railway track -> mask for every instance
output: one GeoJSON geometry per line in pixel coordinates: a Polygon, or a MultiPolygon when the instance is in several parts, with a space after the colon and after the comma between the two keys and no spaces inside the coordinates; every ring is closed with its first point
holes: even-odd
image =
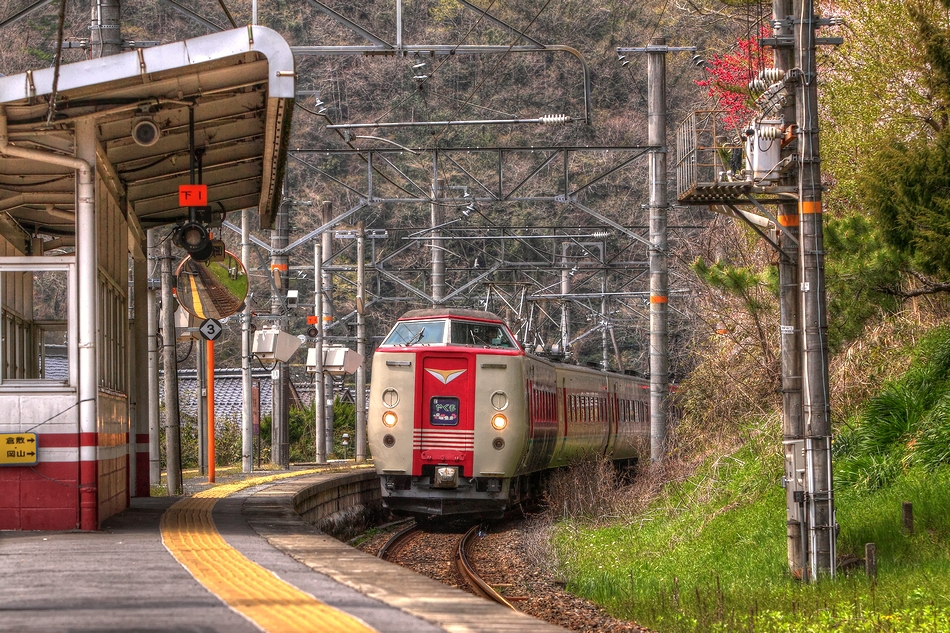
{"type": "MultiPolygon", "coordinates": [[[[455,565],[462,580],[471,587],[474,593],[503,605],[513,610],[517,610],[509,601],[482,579],[469,561],[468,557],[469,551],[479,531],[479,523],[470,528],[459,538],[454,550],[455,565]]],[[[377,557],[393,562],[397,554],[404,546],[424,532],[423,528],[417,524],[412,524],[394,534],[380,549],[377,553],[377,557]]]]}

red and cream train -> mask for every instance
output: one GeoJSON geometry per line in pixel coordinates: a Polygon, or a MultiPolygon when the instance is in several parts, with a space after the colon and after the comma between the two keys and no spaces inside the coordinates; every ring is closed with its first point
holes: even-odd
{"type": "Polygon", "coordinates": [[[649,456],[649,384],[642,379],[573,365],[557,363],[526,353],[503,322],[493,314],[473,310],[431,309],[410,311],[400,318],[374,355],[368,421],[368,435],[386,507],[413,514],[446,515],[467,513],[496,514],[533,493],[543,472],[589,454],[606,455],[617,461],[649,456]]]}

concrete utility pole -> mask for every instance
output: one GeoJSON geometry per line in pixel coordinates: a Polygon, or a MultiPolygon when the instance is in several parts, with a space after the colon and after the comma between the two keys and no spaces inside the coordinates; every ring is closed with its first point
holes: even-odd
{"type": "Polygon", "coordinates": [[[356,447],[355,456],[355,462],[365,461],[367,456],[366,411],[366,350],[365,307],[365,228],[364,221],[359,221],[357,229],[357,278],[356,293],[357,353],[361,355],[362,359],[356,373],[355,416],[356,447]]]}
{"type": "Polygon", "coordinates": [[[796,94],[796,115],[800,165],[799,198],[800,237],[799,252],[803,332],[802,375],[805,457],[807,476],[807,490],[805,497],[808,521],[808,561],[814,577],[823,574],[834,575],[836,564],[836,526],[833,496],[828,361],[826,294],[824,271],[823,224],[820,172],[816,43],[817,17],[814,13],[813,0],[793,0],[794,64],[800,71],[796,94]]]}
{"type": "MultiPolygon", "coordinates": [[[[785,462],[787,549],[789,569],[793,577],[806,579],[809,566],[804,556],[803,546],[806,521],[804,510],[804,444],[802,422],[801,330],[798,259],[799,224],[798,204],[791,202],[779,204],[777,218],[779,223],[778,244],[781,250],[779,258],[781,361],[783,410],[783,443],[785,462]]],[[[773,0],[773,18],[779,26],[775,31],[775,37],[792,36],[791,25],[784,20],[792,15],[792,0],[773,0]]],[[[774,67],[787,73],[794,65],[792,49],[788,47],[774,47],[774,67]]],[[[796,122],[795,101],[792,97],[782,110],[786,127],[796,122]]],[[[791,174],[783,184],[795,185],[795,177],[791,174]]]]}
{"type": "Polygon", "coordinates": [[[666,42],[664,37],[655,37],[646,50],[648,65],[648,145],[659,147],[650,152],[650,193],[649,197],[651,246],[649,257],[650,283],[650,373],[651,415],[651,463],[660,464],[665,460],[667,443],[669,351],[668,346],[668,245],[667,224],[668,216],[667,177],[666,42]]]}
{"type": "MultiPolygon", "coordinates": [[[[251,363],[251,352],[252,348],[250,326],[251,315],[250,298],[248,296],[242,316],[242,451],[242,472],[249,473],[253,471],[253,393],[251,363]]],[[[244,209],[241,213],[242,222],[241,227],[241,256],[242,262],[247,268],[250,257],[250,209],[244,209]]]]}
{"type": "Polygon", "coordinates": [[[561,336],[560,347],[561,345],[560,353],[566,356],[570,347],[571,333],[570,322],[571,318],[570,301],[566,296],[570,294],[572,289],[572,275],[573,269],[570,264],[568,253],[570,246],[570,242],[563,242],[561,264],[562,265],[560,291],[565,298],[561,300],[561,321],[560,332],[561,336]]]}
{"type": "Polygon", "coordinates": [[[177,303],[173,295],[171,242],[169,237],[162,242],[161,262],[163,347],[165,410],[167,491],[169,495],[179,495],[183,493],[181,467],[179,401],[177,371],[177,356],[175,314],[177,303]]]}
{"type": "Polygon", "coordinates": [[[444,223],[444,207],[437,201],[443,197],[444,181],[438,178],[438,152],[436,152],[433,161],[432,201],[431,208],[431,290],[433,307],[439,306],[445,294],[445,272],[444,249],[440,226],[444,223]]]}
{"type": "Polygon", "coordinates": [[[320,463],[326,463],[328,454],[326,450],[326,394],[323,364],[323,354],[324,350],[323,339],[323,297],[322,264],[323,252],[321,240],[314,240],[314,311],[317,332],[315,348],[316,352],[314,408],[315,408],[315,462],[320,463]]]}
{"type": "Polygon", "coordinates": [[[92,59],[122,53],[122,41],[120,25],[120,0],[93,0],[90,30],[90,52],[92,59]]]}
{"type": "MultiPolygon", "coordinates": [[[[283,469],[289,469],[289,388],[288,379],[289,367],[288,363],[278,362],[272,375],[272,414],[271,437],[271,463],[283,469]]],[[[289,215],[287,209],[289,200],[282,200],[276,215],[274,228],[271,232],[271,247],[274,253],[271,259],[271,270],[276,291],[272,297],[271,314],[284,315],[288,282],[288,256],[275,254],[289,244],[289,215]]],[[[286,317],[277,320],[283,326],[286,322],[286,317]]]]}
{"type": "MultiPolygon", "coordinates": [[[[324,376],[325,426],[325,454],[327,458],[333,453],[334,447],[333,437],[334,425],[334,412],[333,377],[328,374],[324,376]]],[[[331,271],[321,268],[322,272],[320,276],[323,290],[322,315],[321,327],[324,336],[332,323],[334,314],[332,275],[331,271]]],[[[322,256],[329,259],[332,252],[332,231],[326,231],[321,235],[322,245],[322,256]]],[[[322,224],[326,224],[332,221],[333,217],[332,202],[324,201],[321,208],[322,218],[322,224]]]]}

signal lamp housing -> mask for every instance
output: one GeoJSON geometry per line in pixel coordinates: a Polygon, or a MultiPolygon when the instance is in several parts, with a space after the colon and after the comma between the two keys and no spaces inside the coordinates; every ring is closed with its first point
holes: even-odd
{"type": "Polygon", "coordinates": [[[382,416],[382,421],[385,426],[391,428],[395,426],[398,420],[396,413],[392,411],[385,411],[382,416]]]}
{"type": "Polygon", "coordinates": [[[177,242],[195,261],[205,261],[212,257],[214,253],[214,247],[208,231],[203,225],[195,222],[186,222],[176,231],[177,242]]]}

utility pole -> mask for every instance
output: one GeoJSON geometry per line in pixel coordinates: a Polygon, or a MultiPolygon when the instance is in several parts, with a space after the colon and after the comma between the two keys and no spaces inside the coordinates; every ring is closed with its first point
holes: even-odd
{"type": "MultiPolygon", "coordinates": [[[[324,398],[323,405],[325,409],[325,454],[327,458],[333,453],[334,447],[333,437],[334,421],[334,409],[333,376],[321,374],[324,381],[324,398]]],[[[322,268],[322,259],[321,262],[321,278],[323,294],[321,327],[324,337],[332,322],[334,313],[332,275],[331,271],[322,268]]],[[[322,257],[328,258],[332,252],[332,231],[326,231],[321,235],[322,245],[322,257]]],[[[333,220],[332,202],[324,201],[321,208],[322,216],[322,224],[327,224],[333,220]]]]}
{"type": "Polygon", "coordinates": [[[813,577],[824,574],[834,576],[836,564],[836,530],[832,478],[827,329],[826,293],[824,271],[823,222],[820,173],[816,41],[817,20],[813,0],[793,0],[793,19],[794,65],[799,70],[796,97],[796,113],[800,167],[799,190],[799,222],[800,226],[799,263],[801,289],[803,338],[802,363],[802,402],[807,480],[805,499],[808,519],[808,558],[813,577]]]}
{"type": "Polygon", "coordinates": [[[317,332],[315,348],[316,352],[314,408],[315,412],[315,461],[319,464],[326,463],[327,459],[326,444],[326,394],[323,363],[323,354],[324,350],[323,339],[323,293],[322,270],[322,240],[314,240],[314,312],[317,332]]]}
{"type": "MultiPolygon", "coordinates": [[[[785,457],[786,521],[788,565],[793,577],[806,579],[809,566],[805,558],[803,549],[806,520],[804,509],[804,437],[802,423],[801,330],[798,259],[799,224],[798,205],[793,201],[778,204],[777,220],[779,224],[778,243],[780,250],[778,267],[780,291],[780,337],[783,413],[783,446],[785,457]]],[[[792,0],[773,0],[773,17],[776,25],[775,37],[792,36],[792,26],[785,20],[793,15],[792,0]]],[[[775,46],[773,58],[774,67],[786,73],[794,67],[792,48],[775,46]]],[[[796,120],[795,100],[793,96],[783,107],[783,118],[786,126],[793,125],[796,120]]],[[[795,176],[793,171],[783,184],[795,185],[795,176]]]]}
{"type": "Polygon", "coordinates": [[[570,345],[571,335],[570,322],[571,318],[570,301],[567,297],[571,292],[571,284],[573,269],[570,265],[568,256],[569,242],[562,242],[561,273],[561,282],[560,287],[561,295],[565,297],[561,301],[561,319],[560,332],[561,336],[560,347],[560,351],[566,358],[570,345]]]}
{"type": "Polygon", "coordinates": [[[92,58],[98,58],[122,53],[122,41],[120,25],[120,0],[93,0],[90,30],[90,53],[92,58]]]}
{"type": "Polygon", "coordinates": [[[177,302],[173,295],[171,242],[167,237],[162,244],[161,267],[163,324],[163,352],[165,407],[166,451],[167,489],[169,495],[179,495],[183,493],[181,467],[179,401],[178,395],[176,329],[174,314],[177,302]]]}
{"type": "MultiPolygon", "coordinates": [[[[289,406],[288,363],[278,362],[272,374],[272,396],[271,463],[283,469],[289,469],[289,406]]],[[[288,281],[288,256],[276,254],[288,245],[288,215],[287,207],[290,201],[285,199],[280,204],[275,220],[275,226],[271,233],[271,246],[273,254],[271,260],[271,270],[276,293],[272,295],[271,314],[283,316],[277,321],[282,325],[287,321],[284,315],[288,281]]]]}
{"type": "Polygon", "coordinates": [[[668,246],[667,223],[668,217],[667,174],[666,54],[667,50],[665,37],[655,37],[646,50],[648,67],[648,144],[655,147],[650,153],[650,171],[649,218],[651,246],[649,256],[650,286],[650,342],[651,464],[662,464],[665,458],[667,445],[669,351],[668,346],[668,246]]]}
{"type": "MultiPolygon", "coordinates": [[[[253,392],[251,364],[251,353],[252,347],[250,325],[251,318],[250,297],[248,297],[243,311],[241,324],[242,346],[242,472],[249,473],[253,471],[253,404],[252,400],[253,392]]],[[[250,257],[250,209],[243,209],[241,213],[241,256],[242,262],[247,268],[250,257]]]]}
{"type": "Polygon", "coordinates": [[[357,351],[362,359],[356,373],[355,420],[356,444],[355,459],[357,463],[365,461],[367,456],[366,415],[366,350],[365,307],[365,226],[364,221],[359,221],[357,229],[357,276],[356,295],[357,351]]]}
{"type": "Polygon", "coordinates": [[[438,152],[434,153],[433,164],[432,196],[431,211],[431,291],[433,307],[438,307],[441,303],[445,293],[445,266],[442,233],[440,228],[444,221],[444,209],[439,202],[445,185],[443,180],[438,178],[438,152]]]}

